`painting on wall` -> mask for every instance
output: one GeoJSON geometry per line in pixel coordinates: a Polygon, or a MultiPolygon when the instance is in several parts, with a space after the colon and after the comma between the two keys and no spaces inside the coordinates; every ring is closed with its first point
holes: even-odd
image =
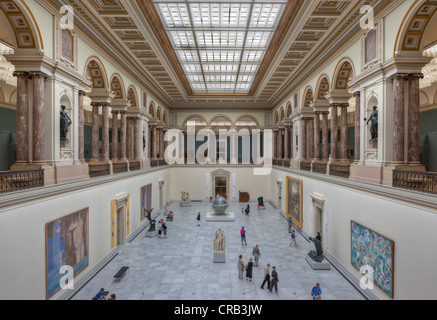
{"type": "Polygon", "coordinates": [[[61,267],[68,266],[72,268],[75,276],[88,267],[89,261],[89,208],[87,208],[46,224],[46,291],[47,299],[49,299],[61,289],[61,278],[65,276],[65,273],[61,274],[61,267]]]}
{"type": "Polygon", "coordinates": [[[152,208],[152,184],[150,184],[146,186],[141,188],[141,221],[143,221],[146,217],[146,213],[145,209],[149,210],[149,212],[152,208]]]}
{"type": "Polygon", "coordinates": [[[286,195],[286,205],[287,213],[286,211],[287,216],[291,218],[293,222],[298,228],[302,228],[303,224],[302,206],[303,192],[302,194],[303,187],[303,183],[301,180],[297,180],[287,176],[286,195]]]}
{"type": "Polygon", "coordinates": [[[374,284],[381,288],[386,294],[393,298],[394,294],[393,288],[394,278],[394,242],[387,238],[353,221],[351,223],[351,235],[352,239],[351,248],[352,265],[359,270],[364,266],[372,267],[374,279],[374,284]]]}

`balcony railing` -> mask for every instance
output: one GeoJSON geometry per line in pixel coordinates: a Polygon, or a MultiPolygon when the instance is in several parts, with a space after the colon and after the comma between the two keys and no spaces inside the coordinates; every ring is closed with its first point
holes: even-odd
{"type": "Polygon", "coordinates": [[[113,163],[113,173],[116,174],[128,172],[128,163],[126,162],[124,163],[113,163]]]}
{"type": "Polygon", "coordinates": [[[130,161],[129,166],[130,171],[136,171],[141,169],[141,165],[140,162],[131,162],[130,161]]]}
{"type": "Polygon", "coordinates": [[[330,167],[330,175],[345,178],[349,178],[350,174],[350,166],[348,165],[331,164],[330,167]]]}
{"type": "Polygon", "coordinates": [[[300,170],[305,171],[311,172],[312,164],[312,162],[302,161],[300,164],[300,170]]]}
{"type": "Polygon", "coordinates": [[[104,164],[100,165],[89,165],[89,174],[91,178],[93,178],[103,176],[110,175],[110,164],[104,164]]]}
{"type": "Polygon", "coordinates": [[[312,171],[315,173],[326,174],[327,174],[327,163],[313,163],[312,171]]]}
{"type": "Polygon", "coordinates": [[[17,191],[25,190],[44,186],[44,168],[39,170],[17,171],[4,172],[0,172],[0,194],[17,191]]]}
{"type": "Polygon", "coordinates": [[[393,170],[393,187],[422,192],[434,194],[437,194],[437,173],[407,171],[403,171],[393,170]]]}

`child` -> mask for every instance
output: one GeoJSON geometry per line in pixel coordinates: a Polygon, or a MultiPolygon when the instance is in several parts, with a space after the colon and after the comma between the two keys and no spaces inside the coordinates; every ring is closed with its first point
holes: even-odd
{"type": "Polygon", "coordinates": [[[158,231],[158,237],[161,238],[162,232],[162,228],[160,227],[158,231]]]}

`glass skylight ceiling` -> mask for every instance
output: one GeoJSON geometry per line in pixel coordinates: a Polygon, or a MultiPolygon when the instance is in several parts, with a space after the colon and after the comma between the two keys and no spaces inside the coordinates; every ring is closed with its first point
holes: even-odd
{"type": "Polygon", "coordinates": [[[168,35],[171,40],[194,93],[211,93],[222,94],[249,93],[260,65],[270,44],[272,38],[288,0],[253,0],[223,1],[169,0],[153,0],[168,35]]]}

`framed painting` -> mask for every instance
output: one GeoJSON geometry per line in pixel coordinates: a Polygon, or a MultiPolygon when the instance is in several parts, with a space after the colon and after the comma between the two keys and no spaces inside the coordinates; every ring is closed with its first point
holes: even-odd
{"type": "Polygon", "coordinates": [[[150,210],[152,209],[152,184],[150,184],[141,188],[141,221],[143,221],[146,217],[146,213],[145,209],[150,210]]]}
{"type": "Polygon", "coordinates": [[[352,241],[351,246],[351,251],[352,265],[359,270],[363,267],[369,266],[373,272],[374,284],[376,285],[388,295],[392,298],[394,297],[393,285],[394,283],[394,242],[380,234],[369,229],[353,221],[351,223],[351,237],[352,241]]]}
{"type": "Polygon", "coordinates": [[[46,224],[46,295],[48,300],[59,291],[61,290],[61,278],[66,275],[60,273],[61,267],[70,266],[74,272],[73,275],[75,277],[88,267],[89,263],[89,208],[87,208],[46,224]]]}
{"type": "Polygon", "coordinates": [[[301,229],[303,225],[303,213],[302,215],[303,209],[303,183],[301,180],[297,180],[287,176],[286,189],[286,207],[287,213],[286,211],[287,216],[291,218],[293,222],[297,227],[301,229]]]}

